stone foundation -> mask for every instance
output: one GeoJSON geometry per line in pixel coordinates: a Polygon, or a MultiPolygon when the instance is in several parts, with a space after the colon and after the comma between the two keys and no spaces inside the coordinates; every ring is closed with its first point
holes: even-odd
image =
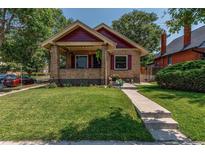
{"type": "Polygon", "coordinates": [[[103,85],[101,84],[105,82],[100,79],[57,79],[59,80],[55,79],[51,80],[53,81],[59,85],[60,85],[64,86],[63,85],[67,86],[65,85],[74,86],[82,86],[97,85],[103,85]]]}

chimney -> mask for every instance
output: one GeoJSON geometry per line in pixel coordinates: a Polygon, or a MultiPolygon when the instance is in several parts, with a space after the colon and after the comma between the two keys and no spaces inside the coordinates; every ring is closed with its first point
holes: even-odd
{"type": "Polygon", "coordinates": [[[161,36],[161,55],[165,54],[166,52],[166,48],[167,38],[166,31],[164,30],[161,36]]]}
{"type": "Polygon", "coordinates": [[[191,25],[187,24],[185,24],[184,29],[184,47],[185,47],[191,43],[191,25]]]}

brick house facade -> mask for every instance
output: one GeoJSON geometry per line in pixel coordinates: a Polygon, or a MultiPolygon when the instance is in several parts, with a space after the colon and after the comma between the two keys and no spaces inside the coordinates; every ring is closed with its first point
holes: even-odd
{"type": "Polygon", "coordinates": [[[42,43],[42,46],[47,49],[50,53],[50,70],[51,78],[56,81],[64,82],[68,82],[73,85],[88,84],[108,84],[108,78],[113,75],[119,75],[121,79],[128,80],[132,79],[136,82],[139,82],[140,78],[140,57],[145,55],[149,52],[144,48],[115,31],[105,24],[101,24],[93,29],[79,21],[77,21],[72,24],[63,30],[47,40],[42,43]],[[100,50],[102,55],[101,60],[97,59],[96,52],[100,50]]]}
{"type": "Polygon", "coordinates": [[[182,62],[189,61],[197,60],[205,58],[205,26],[203,26],[193,31],[191,31],[191,26],[187,25],[185,25],[184,30],[184,35],[174,40],[166,46],[166,32],[163,32],[162,36],[161,34],[161,51],[156,57],[154,63],[155,67],[159,67],[162,68],[167,66],[170,65],[182,62]]]}

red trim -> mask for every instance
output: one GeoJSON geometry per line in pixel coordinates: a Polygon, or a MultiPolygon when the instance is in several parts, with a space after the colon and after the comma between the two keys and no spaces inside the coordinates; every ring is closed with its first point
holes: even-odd
{"type": "Polygon", "coordinates": [[[132,55],[128,55],[128,68],[129,70],[132,69],[132,55]]]}
{"type": "Polygon", "coordinates": [[[114,70],[114,55],[111,55],[111,63],[110,61],[111,65],[110,63],[111,69],[112,70],[114,70]]]}
{"type": "Polygon", "coordinates": [[[75,55],[71,55],[71,68],[75,68],[75,55]]]}
{"type": "Polygon", "coordinates": [[[88,67],[91,68],[92,68],[92,55],[88,55],[88,67]]]}

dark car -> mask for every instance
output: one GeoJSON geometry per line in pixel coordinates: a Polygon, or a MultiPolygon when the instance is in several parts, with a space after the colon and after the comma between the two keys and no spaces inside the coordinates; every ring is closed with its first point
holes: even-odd
{"type": "Polygon", "coordinates": [[[5,78],[6,78],[7,74],[0,74],[0,83],[2,83],[5,78]]]}
{"type": "Polygon", "coordinates": [[[28,76],[23,75],[22,78],[22,84],[32,84],[36,83],[36,80],[28,76]]]}
{"type": "Polygon", "coordinates": [[[19,85],[20,85],[21,82],[20,78],[13,74],[7,74],[5,78],[3,80],[3,85],[9,87],[15,87],[19,85]]]}
{"type": "Polygon", "coordinates": [[[0,90],[3,89],[3,80],[5,79],[6,75],[7,74],[0,74],[0,90]]]}

